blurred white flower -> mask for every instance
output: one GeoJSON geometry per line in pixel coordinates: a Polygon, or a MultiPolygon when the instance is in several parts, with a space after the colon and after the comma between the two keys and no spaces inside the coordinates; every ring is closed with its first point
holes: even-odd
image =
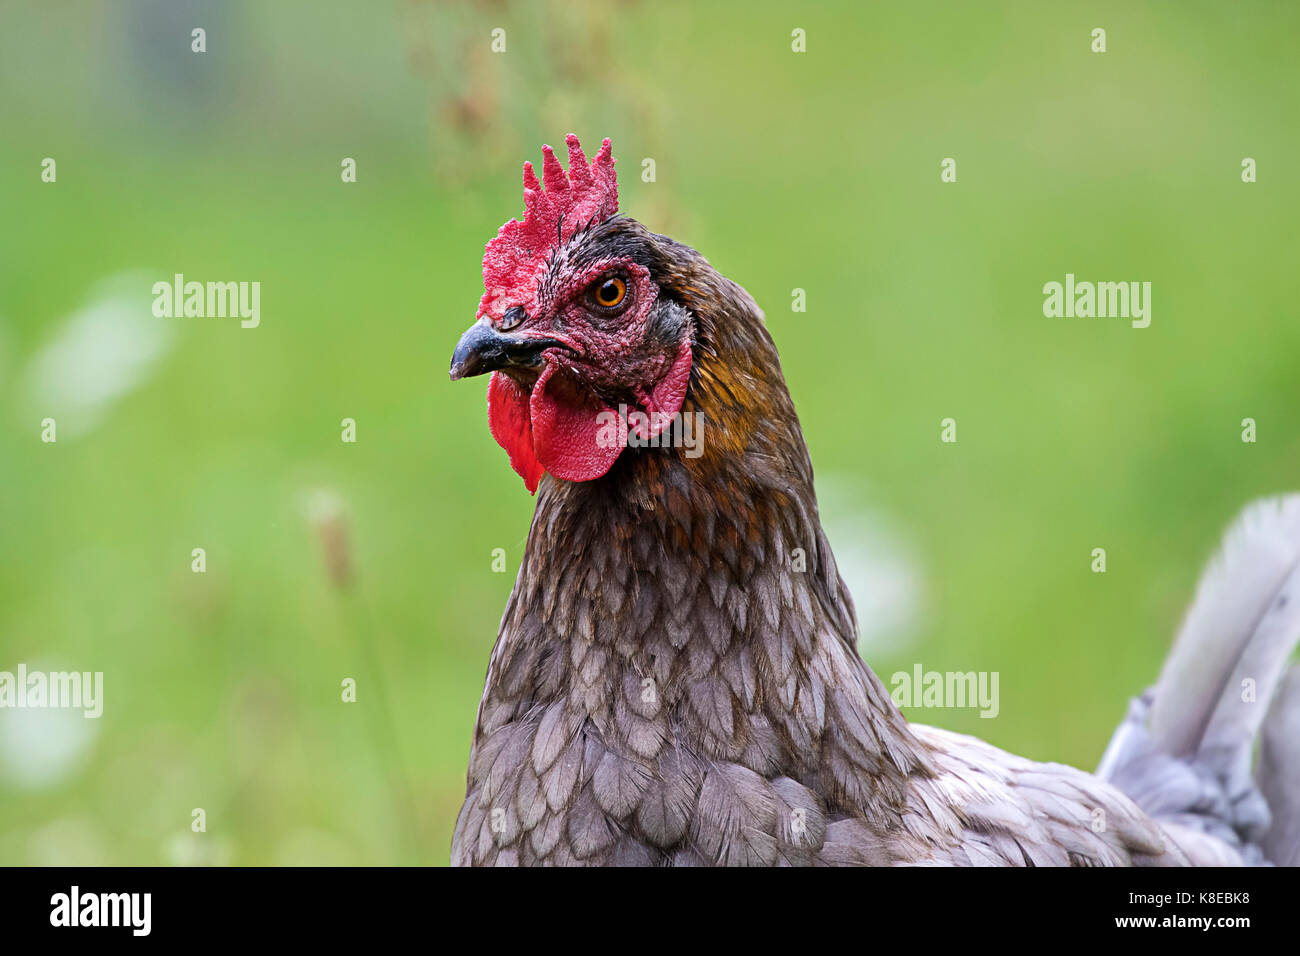
{"type": "Polygon", "coordinates": [[[103,839],[90,820],[83,817],[75,816],[57,819],[32,831],[27,841],[27,864],[37,866],[108,866],[110,855],[103,839]]]}
{"type": "Polygon", "coordinates": [[[205,833],[196,833],[192,832],[178,832],[168,840],[164,851],[167,864],[173,866],[229,866],[233,858],[229,842],[221,837],[205,833]]]}
{"type": "MultiPolygon", "coordinates": [[[[86,718],[81,708],[34,707],[20,708],[0,707],[0,780],[18,789],[43,789],[66,783],[83,767],[98,733],[99,721],[86,718]]],[[[41,665],[30,664],[30,670],[46,670],[41,665]]]]}
{"type": "Polygon", "coordinates": [[[157,362],[172,348],[176,331],[170,322],[152,315],[152,283],[157,277],[135,272],[114,275],[93,288],[84,305],[59,324],[50,340],[30,359],[23,376],[23,394],[29,415],[38,421],[48,416],[57,420],[59,437],[74,436],[91,430],[111,407],[113,402],[147,380],[157,362]]]}
{"type": "Polygon", "coordinates": [[[915,548],[882,511],[871,507],[867,493],[850,476],[828,475],[817,479],[817,492],[823,525],[834,552],[840,574],[853,597],[860,629],[859,652],[869,660],[873,652],[896,651],[911,644],[919,631],[924,592],[924,578],[915,548]]]}

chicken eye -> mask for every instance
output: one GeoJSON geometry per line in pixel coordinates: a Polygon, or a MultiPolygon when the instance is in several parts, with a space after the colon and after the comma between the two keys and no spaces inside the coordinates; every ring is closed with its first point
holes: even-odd
{"type": "Polygon", "coordinates": [[[519,325],[527,318],[527,314],[524,308],[516,305],[509,308],[505,312],[500,323],[500,329],[503,331],[510,331],[519,325]]]}
{"type": "Polygon", "coordinates": [[[593,297],[597,305],[607,309],[619,306],[624,300],[627,291],[625,281],[618,277],[608,277],[594,285],[593,297]]]}

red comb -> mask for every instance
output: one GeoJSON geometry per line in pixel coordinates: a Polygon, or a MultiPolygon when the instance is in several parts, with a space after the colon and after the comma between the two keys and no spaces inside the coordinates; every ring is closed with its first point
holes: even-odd
{"type": "Polygon", "coordinates": [[[617,187],[610,141],[607,137],[590,166],[576,136],[572,133],[565,137],[569,155],[569,171],[566,175],[552,149],[543,145],[543,183],[538,182],[531,163],[525,162],[523,168],[525,214],[523,222],[513,219],[502,226],[497,237],[487,244],[483,264],[484,292],[477,315],[499,319],[508,307],[529,303],[535,291],[535,281],[552,245],[568,238],[591,220],[601,221],[618,212],[617,187]]]}

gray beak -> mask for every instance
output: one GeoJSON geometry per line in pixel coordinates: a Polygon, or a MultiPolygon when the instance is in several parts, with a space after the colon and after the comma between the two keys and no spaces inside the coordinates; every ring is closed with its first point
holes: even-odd
{"type": "Polygon", "coordinates": [[[541,362],[541,351],[561,344],[549,338],[514,336],[499,332],[485,321],[477,321],[462,336],[456,347],[451,360],[450,377],[453,381],[509,367],[537,367],[541,362]]]}

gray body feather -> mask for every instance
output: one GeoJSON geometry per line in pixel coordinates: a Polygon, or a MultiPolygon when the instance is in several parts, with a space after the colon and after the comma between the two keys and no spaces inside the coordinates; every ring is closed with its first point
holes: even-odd
{"type": "MultiPolygon", "coordinates": [[[[546,640],[497,643],[471,762],[469,791],[456,829],[453,862],[472,865],[1221,865],[1300,862],[1300,673],[1293,670],[1269,710],[1269,698],[1300,626],[1294,573],[1280,573],[1289,555],[1271,537],[1292,535],[1297,498],[1255,506],[1230,534],[1224,553],[1208,573],[1157,689],[1135,700],[1095,774],[1015,757],[977,739],[906,722],[840,628],[853,614],[832,565],[792,582],[790,594],[761,574],[747,591],[713,586],[706,575],[669,567],[677,557],[667,550],[648,554],[644,565],[606,561],[596,578],[579,562],[566,563],[553,581],[521,577],[503,623],[503,635],[534,634],[546,640]],[[1251,608],[1250,625],[1232,655],[1212,653],[1217,633],[1205,620],[1229,624],[1208,602],[1216,599],[1251,608]],[[594,607],[613,586],[643,612],[631,629],[594,607]],[[1251,746],[1263,728],[1258,786],[1251,772],[1251,746]],[[1196,657],[1219,671],[1213,681],[1185,666],[1196,657]],[[1241,561],[1259,563],[1259,577],[1239,575],[1241,561]],[[830,604],[816,582],[836,582],[830,604]],[[1209,701],[1179,699],[1185,693],[1216,695],[1209,701]],[[1263,699],[1241,696],[1252,680],[1263,699]],[[1253,592],[1222,591],[1226,579],[1253,592]],[[1173,714],[1200,729],[1192,736],[1173,714]]],[[[589,557],[598,543],[572,527],[534,525],[529,549],[548,554],[573,545],[589,557]]],[[[569,486],[545,486],[539,516],[569,486]]]]}

